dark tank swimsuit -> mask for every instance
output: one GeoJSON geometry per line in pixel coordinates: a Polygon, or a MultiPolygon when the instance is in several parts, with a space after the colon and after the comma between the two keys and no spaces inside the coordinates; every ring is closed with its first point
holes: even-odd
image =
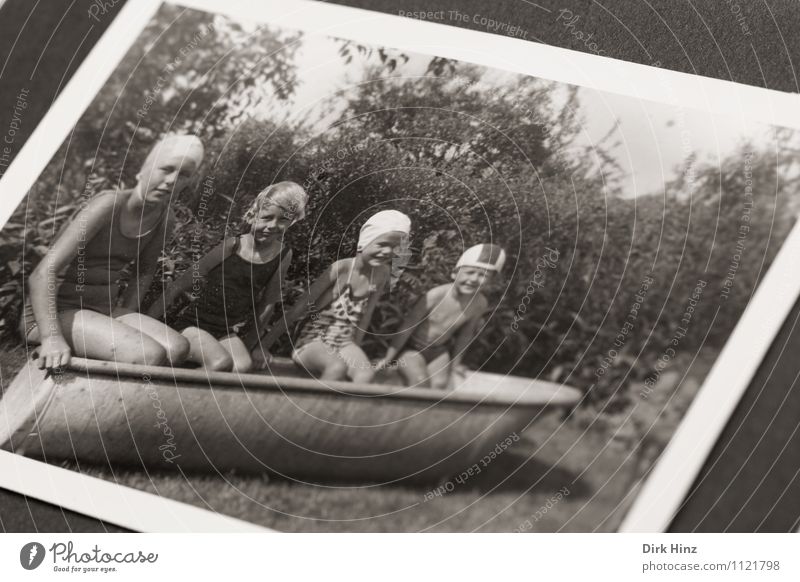
{"type": "Polygon", "coordinates": [[[243,335],[254,322],[260,297],[264,289],[280,267],[282,261],[290,249],[285,245],[277,256],[265,263],[253,263],[239,256],[240,241],[237,237],[233,251],[206,275],[206,281],[196,299],[185,308],[176,318],[173,325],[178,331],[190,327],[199,327],[219,339],[232,334],[243,335]]]}
{"type": "MultiPolygon", "coordinates": [[[[129,237],[121,231],[120,223],[123,205],[134,190],[100,192],[96,199],[104,196],[116,198],[108,210],[109,216],[108,223],[102,227],[89,240],[80,240],[76,256],[59,278],[57,298],[57,312],[86,309],[110,316],[116,306],[121,294],[121,277],[124,269],[136,261],[153,238],[158,235],[164,236],[163,228],[169,211],[165,209],[158,221],[151,229],[137,237],[129,237]]],[[[20,330],[26,338],[36,325],[29,292],[26,299],[20,330]]],[[[77,216],[71,220],[79,220],[77,216]]]]}

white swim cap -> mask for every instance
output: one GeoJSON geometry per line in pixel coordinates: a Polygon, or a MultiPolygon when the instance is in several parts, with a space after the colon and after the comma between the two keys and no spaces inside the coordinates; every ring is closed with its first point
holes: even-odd
{"type": "Polygon", "coordinates": [[[407,236],[410,232],[411,222],[408,216],[396,210],[385,210],[372,215],[361,228],[357,246],[357,250],[360,252],[368,245],[382,235],[391,232],[400,232],[407,236]]]}

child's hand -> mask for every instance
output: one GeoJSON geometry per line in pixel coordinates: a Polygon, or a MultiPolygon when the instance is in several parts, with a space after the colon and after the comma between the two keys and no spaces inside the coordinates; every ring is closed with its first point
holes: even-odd
{"type": "Polygon", "coordinates": [[[256,349],[251,352],[251,357],[253,364],[253,370],[263,370],[272,362],[273,358],[269,351],[256,348],[256,349]]]}
{"type": "Polygon", "coordinates": [[[397,359],[384,357],[376,362],[374,365],[376,371],[387,370],[392,370],[399,367],[399,363],[397,359]]]}
{"type": "Polygon", "coordinates": [[[451,375],[455,375],[461,377],[465,377],[471,372],[465,365],[458,363],[454,363],[451,367],[451,375]]]}
{"type": "Polygon", "coordinates": [[[71,358],[71,349],[63,337],[59,335],[44,338],[39,349],[39,356],[37,362],[40,369],[46,369],[50,370],[67,366],[71,358]]]}

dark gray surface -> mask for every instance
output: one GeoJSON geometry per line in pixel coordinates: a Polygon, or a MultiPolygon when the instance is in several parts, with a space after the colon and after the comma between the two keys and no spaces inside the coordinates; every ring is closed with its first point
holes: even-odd
{"type": "MultiPolygon", "coordinates": [[[[474,0],[376,1],[340,0],[339,4],[387,12],[446,11],[441,23],[458,25],[446,12],[453,10],[469,15],[464,27],[486,30],[471,20],[476,14],[521,28],[530,40],[646,64],[657,62],[667,68],[791,92],[800,90],[794,64],[800,62],[800,51],[796,23],[800,23],[800,3],[790,0],[762,2],[707,0],[690,2],[674,0],[624,0],[615,2],[506,0],[489,2],[474,0]],[[593,35],[588,42],[577,35],[593,35]],[[743,21],[750,34],[740,28],[743,21]]],[[[786,531],[797,528],[800,517],[800,438],[796,427],[800,418],[800,390],[795,386],[800,369],[800,332],[797,328],[800,308],[797,304],[716,448],[707,466],[673,524],[673,531],[786,531]]],[[[123,3],[119,2],[96,23],[87,16],[91,0],[9,0],[0,11],[0,128],[7,129],[19,90],[28,89],[28,105],[11,149],[16,152],[123,3]]],[[[0,527],[7,531],[118,531],[112,526],[21,496],[0,490],[0,527]]]]}
{"type": "Polygon", "coordinates": [[[795,64],[800,62],[800,44],[796,28],[800,21],[800,7],[796,1],[716,0],[620,0],[599,2],[587,0],[492,0],[415,0],[411,1],[337,0],[339,4],[389,13],[424,11],[445,11],[444,19],[439,22],[486,31],[485,27],[471,21],[476,16],[485,16],[500,22],[516,25],[528,32],[527,39],[584,52],[603,51],[604,56],[645,64],[660,61],[665,68],[796,93],[799,88],[795,64]],[[472,17],[464,23],[450,19],[448,12],[455,9],[472,17]],[[737,5],[750,34],[743,33],[735,12],[737,5]],[[593,35],[588,44],[596,43],[596,48],[588,47],[586,40],[579,40],[579,33],[593,35]],[[565,25],[569,13],[578,18],[571,27],[565,25]]]}
{"type": "Polygon", "coordinates": [[[800,525],[800,386],[800,357],[800,305],[795,305],[743,399],[722,434],[694,487],[672,525],[672,531],[721,532],[775,532],[796,531],[800,525]]]}

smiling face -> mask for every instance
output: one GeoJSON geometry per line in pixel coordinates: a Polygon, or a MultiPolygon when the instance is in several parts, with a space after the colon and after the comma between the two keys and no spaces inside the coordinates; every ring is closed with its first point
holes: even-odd
{"type": "Polygon", "coordinates": [[[283,236],[285,232],[293,223],[295,218],[293,214],[279,206],[273,204],[265,203],[250,221],[253,236],[256,243],[264,243],[283,236]]]}
{"type": "Polygon", "coordinates": [[[181,192],[189,183],[199,165],[197,157],[183,147],[164,144],[148,156],[138,176],[138,182],[136,191],[141,200],[147,204],[165,204],[175,195],[181,192]]]}
{"type": "Polygon", "coordinates": [[[378,267],[384,265],[390,264],[397,252],[401,247],[405,234],[400,232],[389,232],[381,235],[364,247],[361,252],[363,260],[371,267],[378,267]]]}
{"type": "Polygon", "coordinates": [[[474,295],[482,289],[484,285],[491,281],[492,273],[486,269],[478,267],[465,266],[455,270],[452,276],[457,292],[463,295],[474,295]]]}

